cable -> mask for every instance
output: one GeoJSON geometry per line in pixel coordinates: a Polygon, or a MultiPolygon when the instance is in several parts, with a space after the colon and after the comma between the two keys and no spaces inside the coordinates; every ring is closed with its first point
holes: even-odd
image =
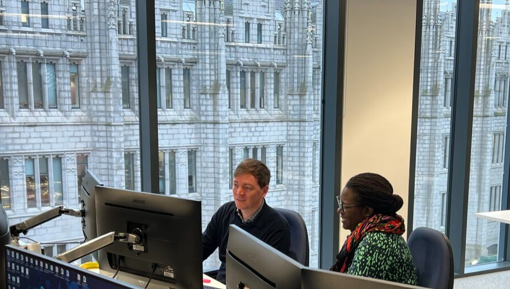
{"type": "Polygon", "coordinates": [[[115,279],[120,269],[120,263],[123,259],[122,256],[118,256],[117,261],[117,269],[115,273],[112,278],[115,279]]]}
{"type": "Polygon", "coordinates": [[[145,289],[147,288],[151,281],[157,268],[157,264],[152,263],[154,264],[151,265],[153,266],[153,270],[151,276],[147,282],[146,286],[143,288],[145,289]]]}

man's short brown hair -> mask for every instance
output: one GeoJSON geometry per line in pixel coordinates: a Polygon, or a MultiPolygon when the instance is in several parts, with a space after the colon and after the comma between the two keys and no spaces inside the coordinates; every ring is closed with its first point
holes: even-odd
{"type": "Polygon", "coordinates": [[[271,176],[270,172],[266,165],[262,162],[258,160],[254,159],[244,159],[237,167],[234,173],[234,177],[240,174],[250,174],[254,176],[257,181],[260,188],[264,188],[267,185],[269,185],[271,176]]]}

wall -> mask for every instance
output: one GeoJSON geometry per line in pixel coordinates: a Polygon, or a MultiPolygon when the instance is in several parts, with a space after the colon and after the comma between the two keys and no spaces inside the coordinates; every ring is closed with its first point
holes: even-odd
{"type": "MultiPolygon", "coordinates": [[[[404,199],[404,207],[398,212],[407,220],[410,150],[415,35],[416,1],[404,0],[348,0],[346,44],[345,103],[343,124],[342,185],[351,177],[361,172],[375,172],[384,176],[392,183],[395,192],[404,199]]],[[[340,246],[349,232],[341,229],[340,246]]]]}

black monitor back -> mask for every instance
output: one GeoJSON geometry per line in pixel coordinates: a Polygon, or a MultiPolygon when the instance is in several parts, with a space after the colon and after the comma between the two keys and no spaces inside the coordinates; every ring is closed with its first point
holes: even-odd
{"type": "MultiPolygon", "coordinates": [[[[96,176],[89,170],[87,170],[82,182],[80,190],[80,194],[82,210],[84,211],[84,215],[82,221],[83,233],[86,240],[91,240],[97,237],[96,219],[95,204],[95,187],[99,185],[102,186],[102,184],[96,176]]],[[[95,257],[97,260],[97,253],[95,257]]]]}
{"type": "Polygon", "coordinates": [[[281,288],[291,289],[296,288],[301,288],[300,276],[302,265],[284,254],[238,227],[230,224],[228,246],[226,256],[226,282],[227,288],[237,288],[240,282],[250,288],[264,289],[281,288]]]}
{"type": "MultiPolygon", "coordinates": [[[[0,204],[0,264],[4,264],[5,257],[5,253],[4,246],[10,244],[11,242],[11,237],[9,228],[9,224],[7,215],[1,203],[0,204]]],[[[5,284],[5,272],[4,270],[0,270],[0,284],[4,284],[5,284]]],[[[0,289],[1,288],[3,287],[0,285],[0,289]]]]}
{"type": "Polygon", "coordinates": [[[400,283],[392,282],[371,278],[350,275],[348,274],[316,269],[304,268],[301,273],[301,288],[304,289],[329,288],[345,289],[349,288],[364,289],[371,289],[375,288],[380,289],[402,289],[406,288],[410,289],[415,288],[413,289],[425,288],[400,283]]]}
{"type": "Polygon", "coordinates": [[[106,187],[96,187],[96,207],[97,229],[99,235],[114,231],[118,233],[138,233],[142,230],[142,245],[134,245],[118,242],[99,250],[99,264],[101,269],[113,272],[118,268],[122,271],[154,279],[173,284],[177,288],[185,288],[189,289],[202,288],[202,254],[201,231],[201,203],[197,201],[182,199],[176,197],[124,190],[106,187]],[[152,263],[158,264],[156,271],[152,275],[153,268],[152,263]]]}

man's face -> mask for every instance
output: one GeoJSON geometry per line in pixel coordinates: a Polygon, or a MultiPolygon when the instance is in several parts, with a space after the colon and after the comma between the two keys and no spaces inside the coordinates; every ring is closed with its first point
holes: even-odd
{"type": "Polygon", "coordinates": [[[233,186],[233,194],[235,203],[237,208],[242,211],[247,211],[248,213],[252,213],[258,209],[262,203],[263,199],[267,193],[268,189],[267,184],[264,188],[260,188],[256,179],[253,175],[249,174],[240,174],[234,177],[233,186]]]}

